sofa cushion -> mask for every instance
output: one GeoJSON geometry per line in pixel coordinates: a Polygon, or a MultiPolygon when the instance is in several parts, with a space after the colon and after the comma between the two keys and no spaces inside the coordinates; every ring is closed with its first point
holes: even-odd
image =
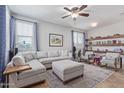
{"type": "Polygon", "coordinates": [[[12,59],[13,65],[16,66],[25,65],[25,61],[23,57],[21,56],[14,56],[12,59]]]}
{"type": "Polygon", "coordinates": [[[60,52],[60,56],[68,56],[68,51],[66,50],[61,50],[60,52]]]}
{"type": "Polygon", "coordinates": [[[38,58],[44,58],[48,57],[48,53],[44,51],[38,51],[36,54],[36,58],[40,59],[38,58]]]}
{"type": "Polygon", "coordinates": [[[49,51],[48,53],[48,57],[58,57],[59,55],[58,51],[49,51]]]}
{"type": "Polygon", "coordinates": [[[39,59],[39,63],[40,62],[43,64],[48,63],[52,63],[54,61],[62,60],[66,59],[70,59],[72,57],[66,56],[65,57],[59,56],[61,57],[57,57],[45,58],[39,59]]]}
{"type": "Polygon", "coordinates": [[[23,54],[23,58],[24,57],[26,62],[30,61],[34,59],[34,57],[32,53],[25,53],[27,54],[23,54]]]}
{"type": "Polygon", "coordinates": [[[32,68],[33,69],[24,71],[18,73],[18,78],[19,80],[22,79],[26,78],[39,74],[45,73],[46,69],[44,65],[42,65],[39,61],[34,59],[34,60],[28,62],[25,64],[29,64],[32,68]]]}

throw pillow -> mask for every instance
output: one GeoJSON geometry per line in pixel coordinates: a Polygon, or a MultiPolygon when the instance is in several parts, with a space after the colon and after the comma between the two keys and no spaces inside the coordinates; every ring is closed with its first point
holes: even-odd
{"type": "Polygon", "coordinates": [[[48,57],[58,57],[59,55],[58,51],[49,51],[48,53],[48,57]]]}
{"type": "Polygon", "coordinates": [[[68,56],[68,51],[66,50],[62,50],[61,52],[61,56],[68,56]]]}
{"type": "Polygon", "coordinates": [[[16,66],[25,65],[25,61],[23,57],[21,56],[14,56],[12,59],[13,65],[16,66]]]}
{"type": "Polygon", "coordinates": [[[47,58],[48,57],[48,53],[44,51],[39,51],[41,52],[37,52],[36,57],[36,58],[40,59],[41,58],[47,58]]]}
{"type": "Polygon", "coordinates": [[[34,59],[33,54],[29,53],[28,53],[24,55],[23,55],[25,59],[26,62],[28,62],[34,59]]]}

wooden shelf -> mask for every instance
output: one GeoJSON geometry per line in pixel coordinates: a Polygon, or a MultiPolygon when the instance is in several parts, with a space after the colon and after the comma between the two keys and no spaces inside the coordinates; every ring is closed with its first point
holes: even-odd
{"type": "Polygon", "coordinates": [[[120,38],[124,38],[124,35],[120,35],[118,36],[114,36],[104,37],[98,38],[88,39],[89,41],[98,40],[111,39],[120,38]]]}
{"type": "Polygon", "coordinates": [[[88,45],[91,46],[124,46],[124,43],[120,44],[111,44],[99,45],[88,45]]]}
{"type": "Polygon", "coordinates": [[[124,52],[120,52],[112,51],[102,51],[90,50],[85,50],[88,51],[92,51],[98,53],[108,53],[106,52],[113,53],[121,53],[119,54],[124,55],[124,52]]]}

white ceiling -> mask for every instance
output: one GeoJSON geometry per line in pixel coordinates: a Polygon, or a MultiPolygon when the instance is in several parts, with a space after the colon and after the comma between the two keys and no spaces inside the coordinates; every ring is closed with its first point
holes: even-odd
{"type": "Polygon", "coordinates": [[[62,8],[65,7],[65,6],[70,8],[74,6],[71,5],[10,5],[9,7],[11,11],[12,12],[16,14],[28,17],[30,17],[43,21],[41,20],[53,23],[62,25],[67,26],[73,27],[86,30],[90,30],[94,28],[91,27],[91,23],[94,22],[98,22],[98,26],[95,28],[99,27],[112,24],[124,19],[124,4],[123,6],[115,5],[87,5],[89,6],[85,9],[84,10],[85,12],[89,12],[90,16],[88,17],[78,17],[76,23],[77,24],[74,24],[72,18],[70,17],[64,19],[60,18],[67,13],[68,13],[67,11],[62,8]],[[122,15],[119,14],[122,13],[122,15]]]}

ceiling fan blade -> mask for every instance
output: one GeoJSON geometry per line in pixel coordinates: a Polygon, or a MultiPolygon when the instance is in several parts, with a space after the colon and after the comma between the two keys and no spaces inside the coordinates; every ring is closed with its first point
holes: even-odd
{"type": "Polygon", "coordinates": [[[83,16],[88,17],[89,15],[89,13],[79,13],[80,16],[83,16]]]}
{"type": "Polygon", "coordinates": [[[68,8],[66,7],[65,7],[64,8],[64,9],[70,12],[72,11],[68,8]]]}
{"type": "Polygon", "coordinates": [[[63,19],[71,15],[67,15],[62,17],[63,19]]]}
{"type": "Polygon", "coordinates": [[[79,8],[79,12],[80,11],[87,7],[87,5],[83,5],[79,8]]]}

